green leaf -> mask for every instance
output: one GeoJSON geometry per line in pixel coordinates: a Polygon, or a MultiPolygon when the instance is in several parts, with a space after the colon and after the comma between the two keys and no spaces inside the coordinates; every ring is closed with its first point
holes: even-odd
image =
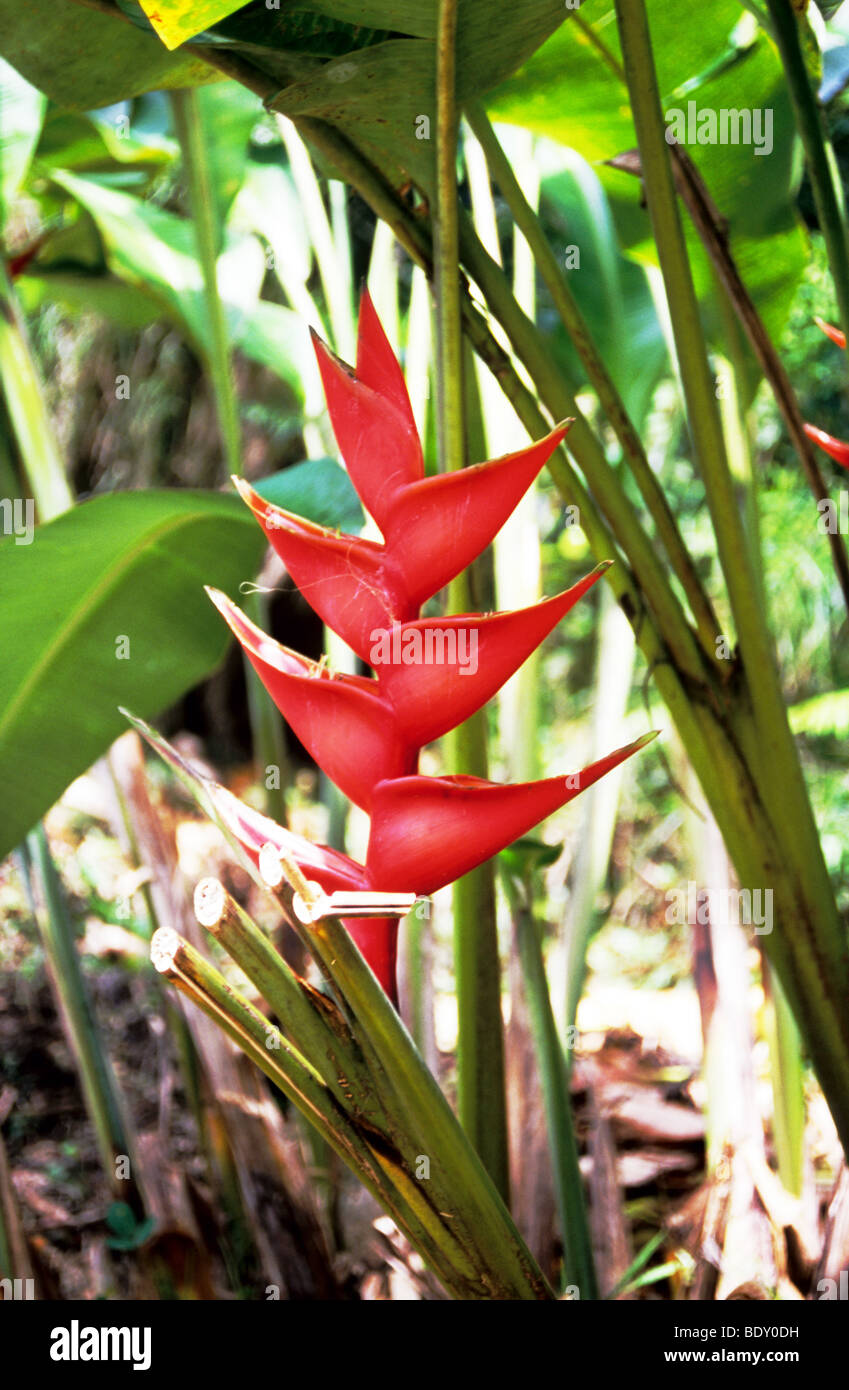
{"type": "MultiPolygon", "coordinates": [[[[342,21],[351,26],[365,25],[374,29],[434,39],[437,32],[437,0],[320,0],[321,14],[342,21]]],[[[460,13],[470,8],[460,0],[460,13]]]]}
{"type": "Polygon", "coordinates": [[[218,75],[196,56],[170,55],[157,38],[139,31],[126,21],[66,0],[0,0],[0,54],[28,80],[59,105],[81,111],[106,106],[153,89],[187,86],[218,79],[218,75]]]}
{"type": "Polygon", "coordinates": [[[365,523],[364,511],[349,476],[337,462],[330,458],[316,458],[290,466],[254,484],[255,490],[266,500],[316,523],[351,534],[359,533],[365,523]]]}
{"type": "MultiPolygon", "coordinates": [[[[682,23],[679,11],[660,0],[648,0],[647,7],[664,111],[687,110],[688,100],[713,111],[758,109],[772,113],[772,154],[757,156],[751,144],[687,145],[687,152],[696,163],[719,210],[729,225],[731,250],[770,332],[775,335],[783,326],[806,256],[805,240],[792,202],[800,174],[794,125],[779,60],[768,39],[747,15],[741,23],[738,0],[719,0],[699,13],[698,23],[682,23]]],[[[519,124],[574,148],[599,169],[623,245],[639,260],[656,265],[656,254],[639,180],[602,164],[637,145],[625,84],[615,73],[603,51],[606,46],[615,64],[620,58],[616,28],[602,10],[591,21],[595,43],[579,24],[565,24],[517,71],[488,96],[487,107],[493,118],[519,124]]],[[[712,311],[715,282],[696,235],[687,221],[686,229],[700,299],[712,311]]]]}
{"type": "Polygon", "coordinates": [[[117,706],[127,703],[149,717],[168,706],[216,667],[227,647],[228,635],[202,589],[208,583],[230,591],[255,574],[265,545],[261,533],[236,498],[212,493],[173,490],[113,494],[88,501],[37,529],[31,545],[19,545],[12,536],[0,544],[0,650],[0,781],[4,789],[0,826],[0,858],[6,855],[75,778],[100,756],[125,726],[117,706]]]}
{"type": "Polygon", "coordinates": [[[43,95],[6,62],[0,59],[0,230],[4,227],[10,207],[24,181],[40,132],[46,106],[46,101],[43,95]]]}
{"type": "MultiPolygon", "coordinates": [[[[435,62],[436,2],[429,0],[415,14],[411,5],[373,2],[365,8],[323,2],[314,9],[342,20],[380,21],[380,27],[366,36],[351,23],[347,49],[336,47],[333,59],[304,73],[301,63],[292,64],[286,32],[253,11],[245,12],[253,21],[242,32],[250,35],[252,59],[269,71],[269,63],[282,57],[289,66],[275,71],[283,89],[275,107],[294,117],[316,117],[332,123],[396,185],[408,178],[429,196],[433,194],[435,132],[424,138],[421,117],[435,122],[435,62]],[[400,36],[382,38],[381,31],[400,36]]],[[[521,6],[510,0],[466,0],[460,6],[457,43],[457,86],[461,101],[483,92],[505,78],[565,19],[561,0],[525,0],[521,6]]],[[[226,24],[227,29],[243,18],[242,14],[226,24]]],[[[313,7],[297,7],[307,15],[313,7]]]]}
{"type": "MultiPolygon", "coordinates": [[[[103,241],[108,267],[115,276],[153,296],[163,309],[179,322],[200,354],[206,358],[211,338],[201,270],[197,260],[194,229],[190,221],[126,193],[57,169],[52,175],[54,181],[73,195],[94,219],[103,241]]],[[[302,400],[304,382],[316,374],[306,325],[291,310],[258,299],[265,272],[265,258],[257,238],[227,236],[218,264],[218,281],[231,339],[248,357],[276,372],[302,400]]]]}
{"type": "Polygon", "coordinates": [[[117,174],[122,166],[130,166],[139,172],[139,178],[151,175],[175,159],[177,146],[163,138],[147,139],[140,135],[135,123],[120,133],[115,123],[101,116],[85,114],[51,108],[46,118],[36,152],[35,172],[45,172],[58,167],[82,174],[99,172],[117,174]]]}
{"type": "Polygon", "coordinates": [[[791,707],[789,711],[790,724],[794,733],[812,736],[824,736],[845,738],[849,733],[849,690],[837,690],[813,697],[791,707]]]}
{"type": "Polygon", "coordinates": [[[230,229],[258,233],[268,244],[273,254],[275,271],[283,286],[289,278],[305,285],[311,273],[313,257],[312,247],[304,219],[304,213],[289,171],[277,164],[265,164],[251,161],[247,167],[245,177],[231,212],[230,229]]]}
{"type": "Polygon", "coordinates": [[[152,1215],[138,1222],[129,1204],[122,1202],[113,1202],[108,1209],[105,1220],[108,1228],[113,1234],[106,1239],[107,1247],[117,1250],[131,1250],[138,1249],[156,1229],[156,1221],[152,1215]]]}
{"type": "Polygon", "coordinates": [[[316,370],[315,359],[311,353],[307,324],[289,308],[258,299],[255,304],[245,310],[232,308],[225,304],[230,332],[235,346],[253,361],[270,369],[286,382],[299,401],[303,399],[305,382],[311,378],[315,383],[316,370]]]}
{"type": "Polygon", "coordinates": [[[160,314],[159,306],[152,298],[107,275],[65,274],[45,270],[43,274],[23,274],[16,282],[16,290],[23,310],[29,316],[45,305],[60,305],[68,313],[75,316],[85,313],[99,313],[111,323],[126,331],[138,331],[156,321],[160,314]]]}
{"type": "Polygon", "coordinates": [[[533,873],[551,866],[559,859],[562,852],[562,846],[552,845],[532,837],[523,837],[501,851],[497,856],[500,867],[507,873],[523,882],[533,873]]]}

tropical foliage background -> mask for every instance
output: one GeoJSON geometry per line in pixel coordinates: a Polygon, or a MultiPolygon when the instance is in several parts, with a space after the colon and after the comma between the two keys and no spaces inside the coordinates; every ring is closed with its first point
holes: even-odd
{"type": "Polygon", "coordinates": [[[663,1],[328,0],[312,3],[0,0],[0,783],[0,1278],[32,1278],[42,1297],[307,1299],[564,1298],[819,1298],[846,1265],[849,1119],[849,777],[847,490],[841,470],[805,437],[801,421],[846,434],[846,357],[813,320],[849,327],[849,265],[842,208],[849,139],[849,7],[716,1],[691,24],[663,1]],[[615,565],[473,724],[426,750],[421,768],[524,781],[579,767],[655,727],[663,736],[486,868],[412,913],[402,928],[401,1024],[336,922],[325,945],[282,924],[292,901],[267,889],[220,831],[210,779],[293,831],[363,858],[368,828],[286,728],[202,590],[220,588],[280,642],[350,673],[362,667],[299,594],[228,481],[237,473],[268,500],[332,529],[374,536],[329,429],[309,328],[351,363],[364,286],[400,359],[430,474],[452,467],[450,422],[470,463],[518,449],[567,416],[577,423],[488,552],[431,611],[516,609],[571,586],[606,557],[615,565]],[[155,928],[173,928],[214,967],[203,989],[231,987],[293,1044],[315,1097],[275,1063],[269,1085],[242,1031],[238,1047],[149,964],[155,928]],[[662,116],[686,108],[770,113],[771,145],[665,142],[662,116]],[[192,913],[192,888],[211,875],[227,890],[232,938],[213,944],[192,913]],[[331,1016],[355,1100],[340,1100],[320,1066],[331,1016]],[[769,915],[738,925],[720,905],[740,888],[769,915]]]}

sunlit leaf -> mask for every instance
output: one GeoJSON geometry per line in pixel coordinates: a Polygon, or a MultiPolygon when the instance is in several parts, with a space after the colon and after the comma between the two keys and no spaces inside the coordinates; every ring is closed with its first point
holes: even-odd
{"type": "Polygon", "coordinates": [[[172,49],[244,6],[244,0],[140,0],[141,6],[156,31],[168,49],[172,49]]]}

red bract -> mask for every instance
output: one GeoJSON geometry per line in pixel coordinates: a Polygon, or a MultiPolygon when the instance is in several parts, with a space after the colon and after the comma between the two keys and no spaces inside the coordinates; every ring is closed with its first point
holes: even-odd
{"type": "MultiPolygon", "coordinates": [[[[246,808],[228,804],[227,823],[255,860],[267,840],[292,857],[328,892],[334,887],[428,894],[455,880],[514,841],[644,745],[645,737],[574,774],[521,785],[504,785],[466,777],[425,777],[417,774],[420,747],[456,727],[487,702],[608,567],[603,564],[568,591],[519,612],[421,619],[419,607],[453,579],[488,545],[569,429],[568,421],[525,450],[448,475],[425,478],[422,453],[402,373],[366,293],[361,304],[356,373],[314,338],[332,425],[353,484],[383,535],[383,544],[333,532],[266,502],[245,481],[233,480],[299,588],[317,612],[377,673],[375,679],[334,673],[266,637],[223,593],[208,591],[283,715],[329,777],[372,817],[365,867],[338,852],[311,845],[246,808]]],[[[397,920],[348,920],[345,924],[384,988],[394,1000],[397,920]]]]}
{"type": "Polygon", "coordinates": [[[849,469],[849,445],[837,439],[813,425],[806,423],[804,429],[809,438],[833,458],[836,462],[849,469]]]}
{"type": "MultiPolygon", "coordinates": [[[[849,468],[849,445],[837,439],[813,425],[805,423],[804,428],[809,438],[827,453],[843,467],[849,468]]],[[[846,338],[844,333],[839,329],[827,323],[819,317],[815,317],[816,324],[832,341],[842,348],[846,347],[846,338]]]]}
{"type": "Polygon", "coordinates": [[[499,784],[472,777],[408,777],[380,783],[374,791],[372,824],[366,867],[371,882],[393,892],[403,884],[407,890],[426,896],[463,875],[523,835],[646,744],[654,735],[650,734],[573,774],[524,784],[499,784]]]}
{"type": "Polygon", "coordinates": [[[815,316],[815,321],[818,327],[834,342],[840,347],[845,349],[846,345],[846,338],[844,333],[836,327],[829,324],[820,318],[815,316]]]}

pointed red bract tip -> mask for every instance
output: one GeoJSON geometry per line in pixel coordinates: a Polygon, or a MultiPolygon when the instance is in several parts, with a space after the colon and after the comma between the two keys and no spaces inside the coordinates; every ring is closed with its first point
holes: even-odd
{"type": "Polygon", "coordinates": [[[568,421],[551,432],[548,436],[517,452],[450,473],[429,477],[399,490],[384,523],[388,551],[403,575],[409,599],[418,607],[470,564],[492,541],[569,429],[568,421]]]}
{"type": "Polygon", "coordinates": [[[368,290],[364,288],[361,295],[358,328],[356,375],[358,379],[392,404],[402,417],[407,427],[416,432],[415,422],[402,369],[381,323],[368,290]]]}
{"type": "Polygon", "coordinates": [[[425,473],[419,437],[412,417],[398,409],[391,395],[387,397],[359,378],[315,335],[313,341],[332,427],[351,480],[363,504],[385,534],[385,522],[394,497],[400,488],[421,479],[425,473]]]}
{"type": "Polygon", "coordinates": [[[804,429],[807,436],[844,468],[849,468],[849,444],[843,442],[814,426],[805,422],[804,429]]]}
{"type": "Polygon", "coordinates": [[[456,880],[506,847],[645,746],[655,736],[653,732],[595,762],[575,774],[522,784],[498,784],[470,777],[409,777],[377,785],[372,799],[372,819],[366,867],[374,888],[383,891],[412,891],[425,896],[456,880]]]}
{"type": "Polygon", "coordinates": [[[840,347],[845,349],[846,345],[846,336],[840,329],[815,316],[814,320],[818,327],[836,344],[840,347]]]}

